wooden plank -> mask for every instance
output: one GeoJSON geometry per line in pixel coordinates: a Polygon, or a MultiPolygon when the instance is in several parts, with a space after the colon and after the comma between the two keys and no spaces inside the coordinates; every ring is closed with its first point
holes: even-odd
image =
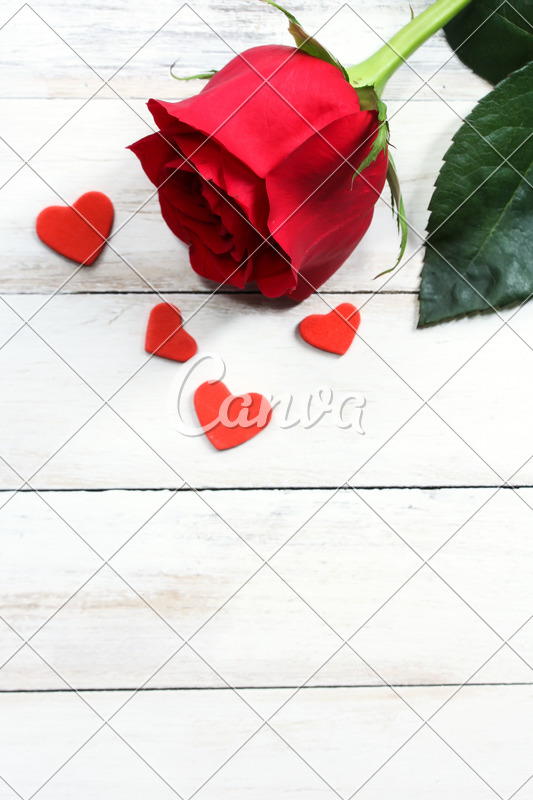
{"type": "MultiPolygon", "coordinates": [[[[180,73],[187,74],[205,68],[199,57],[218,67],[236,52],[250,46],[281,40],[290,42],[282,16],[262,6],[238,3],[230,8],[201,1],[183,8],[168,26],[155,33],[177,10],[174,3],[160,4],[156,21],[152,10],[121,1],[108,8],[94,1],[74,13],[68,3],[40,3],[34,9],[14,3],[5,6],[5,20],[15,14],[0,33],[4,68],[0,88],[1,135],[8,145],[0,144],[0,181],[12,180],[2,191],[2,240],[5,248],[0,274],[4,291],[55,291],[72,275],[72,266],[44,250],[33,233],[34,218],[44,205],[58,202],[57,195],[26,167],[13,177],[21,163],[10,147],[26,160],[54,136],[31,165],[70,203],[91,185],[108,192],[117,206],[117,225],[122,224],[149,197],[149,185],[131,154],[124,152],[125,145],[148,132],[144,100],[150,96],[184,98],[200,87],[171,80],[167,67],[178,57],[180,73]],[[109,78],[129,59],[107,88],[83,58],[109,78]],[[39,49],[41,70],[28,69],[39,49]],[[131,24],[123,25],[126,13],[131,24]]],[[[408,214],[413,230],[407,260],[419,249],[425,226],[427,205],[442,156],[460,119],[486,90],[486,85],[458,63],[441,36],[434,38],[411,62],[422,78],[406,67],[390,84],[387,98],[408,214]],[[444,65],[428,88],[422,83],[444,65]],[[423,119],[424,139],[419,138],[423,119]]],[[[113,240],[119,252],[133,262],[147,280],[139,278],[109,249],[99,264],[106,269],[84,270],[65,285],[65,291],[148,290],[151,283],[161,289],[209,290],[188,268],[186,253],[162,223],[154,200],[113,240]]],[[[340,10],[333,4],[305,4],[301,9],[311,27],[320,27],[325,42],[349,64],[356,40],[358,57],[366,55],[406,21],[406,12],[395,4],[378,5],[366,0],[355,11],[345,4],[340,10]]],[[[421,262],[420,252],[393,276],[374,283],[374,276],[393,263],[398,241],[386,202],[379,203],[371,235],[328,286],[331,291],[375,290],[381,286],[401,291],[416,291],[421,262]]]]}
{"type": "MultiPolygon", "coordinates": [[[[9,714],[10,726],[0,733],[0,762],[3,776],[21,796],[28,796],[49,780],[38,795],[49,799],[108,797],[138,799],[150,796],[161,800],[176,796],[187,797],[197,791],[200,798],[264,798],[266,794],[289,798],[299,795],[318,800],[348,796],[358,790],[364,800],[376,800],[393,792],[418,800],[428,797],[444,800],[454,795],[483,800],[512,793],[531,776],[530,745],[515,723],[532,707],[532,687],[466,687],[429,725],[416,732],[423,723],[409,708],[424,693],[442,700],[441,689],[403,689],[405,702],[388,689],[303,690],[266,727],[250,707],[261,694],[281,698],[275,690],[246,695],[245,702],[231,691],[145,692],[136,696],[103,730],[91,737],[103,722],[73,694],[0,695],[2,712],[9,714]],[[487,709],[491,709],[490,724],[485,724],[487,709]]],[[[2,799],[16,797],[3,786],[2,799]]],[[[84,696],[88,703],[94,702],[95,695],[84,696]]]]}
{"type": "Polygon", "coordinates": [[[9,499],[3,495],[0,575],[2,622],[0,641],[0,690],[123,688],[129,694],[139,687],[283,687],[287,698],[297,686],[446,684],[450,696],[461,683],[532,683],[533,624],[526,625],[508,649],[502,643],[528,621],[532,608],[530,519],[533,490],[476,490],[345,490],[332,497],[328,491],[136,492],[22,492],[9,499]]]}
{"type": "MultiPolygon", "coordinates": [[[[178,74],[189,75],[210,68],[220,68],[236,53],[254,46],[274,43],[293,44],[283,17],[273,10],[241,0],[228,6],[202,0],[181,6],[169,0],[161,0],[156,8],[119,0],[111,7],[96,0],[90,0],[79,10],[64,2],[47,1],[23,7],[4,29],[2,45],[3,59],[17,81],[4,80],[0,86],[0,97],[82,97],[100,81],[91,66],[105,79],[119,71],[113,81],[119,90],[129,96],[145,97],[168,86],[169,66],[178,59],[178,74]],[[37,48],[41,53],[42,70],[26,69],[37,48]]],[[[410,10],[391,2],[379,3],[363,0],[355,7],[328,2],[302,2],[298,0],[291,7],[311,34],[320,29],[320,40],[348,65],[369,55],[409,20],[410,10]]],[[[438,70],[434,86],[452,98],[472,98],[486,90],[486,85],[458,63],[442,36],[437,36],[412,58],[390,85],[391,94],[408,97],[438,70]]],[[[0,25],[22,6],[17,0],[4,3],[0,25]]],[[[187,92],[189,88],[172,83],[174,94],[187,92]]],[[[427,7],[427,2],[412,4],[416,14],[427,7]]]]}
{"type": "MultiPolygon", "coordinates": [[[[47,302],[42,297],[8,296],[9,303],[24,319],[46,302],[33,321],[37,335],[26,327],[0,351],[0,362],[5,390],[0,452],[14,470],[40,488],[111,488],[176,487],[184,480],[196,487],[338,486],[349,480],[360,486],[498,485],[526,464],[513,478],[520,484],[533,484],[533,462],[529,461],[532,423],[529,406],[533,307],[472,319],[421,331],[416,330],[417,299],[409,295],[349,296],[361,308],[362,324],[350,351],[341,359],[303,344],[295,330],[305,314],[327,312],[330,307],[317,297],[300,306],[250,297],[219,296],[206,303],[201,295],[165,294],[190,319],[188,329],[198,342],[203,362],[184,365],[146,355],[143,349],[145,325],[155,297],[142,295],[58,296],[47,302]],[[191,398],[200,382],[221,377],[217,355],[226,361],[226,383],[233,392],[259,391],[280,401],[269,427],[244,446],[220,453],[203,437],[184,435],[180,420],[198,429],[191,398]],[[350,397],[341,416],[348,428],[339,427],[340,407],[350,397]],[[114,394],[110,409],[89,386],[105,399],[114,394]],[[513,327],[500,330],[503,320],[510,319],[513,327]],[[427,407],[423,403],[445,384],[427,407]],[[288,395],[293,394],[293,403],[287,414],[288,395]],[[498,376],[498,391],[494,391],[494,376],[498,376]],[[49,342],[60,358],[38,336],[49,342]]],[[[2,303],[2,341],[12,335],[21,319],[2,303]]],[[[4,488],[15,489],[22,483],[8,472],[0,476],[4,488]]],[[[331,307],[347,299],[346,295],[328,295],[331,307]]]]}
{"type": "MultiPolygon", "coordinates": [[[[0,800],[27,797],[60,770],[39,792],[39,798],[166,798],[195,793],[205,800],[300,796],[316,800],[358,793],[362,800],[511,796],[532,770],[527,729],[532,699],[531,581],[530,488],[493,494],[493,488],[333,490],[355,472],[354,486],[498,485],[530,457],[529,365],[533,318],[527,307],[511,323],[527,345],[492,316],[416,333],[416,297],[404,295],[373,297],[356,292],[417,292],[420,252],[390,279],[372,280],[396,254],[397,240],[389,209],[381,201],[366,241],[326,288],[332,305],[348,299],[364,307],[360,337],[342,360],[307,349],[293,333],[304,314],[328,310],[317,297],[300,307],[243,296],[215,297],[188,324],[202,351],[225,357],[231,389],[288,395],[320,411],[316,389],[331,386],[335,399],[364,395],[363,435],[336,427],[329,414],[316,427],[284,429],[278,412],[268,430],[245,447],[223,454],[176,431],[176,391],[187,367],[145,357],[143,328],[158,291],[192,315],[213,288],[191,272],[185,249],[166,231],[154,198],[126,224],[95,268],[80,271],[39,244],[32,227],[40,209],[93,188],[108,192],[116,206],[118,227],[145,203],[150,187],[125,145],[147,132],[146,97],[185,97],[200,87],[169,80],[168,67],[177,58],[180,75],[225,64],[235,50],[276,41],[290,42],[283,17],[259,4],[193,2],[143,48],[144,43],[177,9],[173,0],[152,5],[88,0],[80,7],[56,0],[32,3],[1,31],[0,119],[0,228],[3,246],[0,285],[13,309],[0,305],[0,343],[14,337],[0,352],[3,409],[0,460],[0,716],[0,800]],[[113,402],[127,424],[105,409],[76,434],[101,401],[30,329],[17,334],[17,327],[57,290],[75,296],[54,298],[35,318],[35,328],[105,399],[140,369],[113,402]],[[431,403],[458,435],[426,407],[388,444],[398,427],[494,333],[495,339],[431,403]],[[128,487],[179,487],[182,475],[194,486],[222,487],[222,491],[124,491],[128,487]],[[408,737],[446,702],[432,723],[460,757],[427,728],[402,748],[408,737]],[[50,492],[11,494],[25,478],[50,492]],[[124,102],[67,45],[107,77],[124,102]],[[145,295],[87,296],[86,292],[139,292],[145,295]],[[125,703],[109,730],[95,731],[125,703]],[[272,713],[275,732],[258,727],[272,713]],[[26,160],[53,136],[25,167],[9,144],[26,160]],[[85,689],[82,700],[66,688],[85,689]]],[[[452,58],[430,83],[451,109],[407,67],[387,87],[394,143],[410,222],[423,235],[433,181],[459,120],[488,88],[452,58]]],[[[409,8],[363,0],[353,10],[345,5],[319,36],[345,63],[365,57],[409,18],[409,8]]],[[[410,62],[424,79],[435,72],[451,54],[439,35],[410,62]]],[[[338,4],[296,1],[291,8],[311,32],[328,20],[338,4]]],[[[528,463],[513,480],[530,485],[533,467],[528,463]]],[[[0,24],[22,4],[5,0],[0,24]]],[[[407,255],[415,252],[421,240],[413,233],[407,255]]],[[[529,800],[531,781],[515,797],[529,800]]],[[[185,414],[193,420],[189,394],[185,414]]]]}
{"type": "MultiPolygon", "coordinates": [[[[26,160],[45,145],[30,162],[19,171],[22,163],[5,145],[1,145],[1,183],[7,182],[0,193],[0,217],[4,256],[0,270],[0,284],[4,292],[47,292],[59,290],[66,292],[97,291],[151,291],[152,287],[162,290],[212,291],[216,284],[199,278],[190,268],[186,247],[175,238],[161,219],[157,197],[150,198],[154,190],[134,157],[125,146],[151,132],[154,126],[142,100],[129,101],[131,108],[106,88],[87,104],[71,99],[0,100],[5,139],[26,160]],[[34,220],[44,206],[73,201],[89,188],[107,192],[116,206],[116,223],[112,242],[94,267],[81,269],[46,248],[35,236],[34,220]],[[36,127],[34,119],[44,120],[36,127]]],[[[427,207],[441,160],[460,121],[458,114],[465,115],[473,105],[471,101],[456,103],[456,114],[442,102],[427,98],[407,103],[389,103],[393,141],[409,220],[412,229],[403,267],[375,281],[375,276],[395,263],[398,247],[398,237],[390,206],[388,188],[377,203],[374,221],[368,235],[340,271],[324,286],[327,291],[417,291],[422,260],[421,248],[428,214],[427,207]],[[421,116],[425,121],[423,142],[419,136],[421,116]]]]}

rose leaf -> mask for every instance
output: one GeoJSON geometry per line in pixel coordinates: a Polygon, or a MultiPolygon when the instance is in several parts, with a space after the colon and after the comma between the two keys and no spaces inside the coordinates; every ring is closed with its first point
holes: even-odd
{"type": "Polygon", "coordinates": [[[444,160],[429,207],[430,212],[420,293],[419,327],[467,314],[508,306],[529,298],[533,292],[533,63],[512,74],[481,100],[456,134],[444,160]]]}
{"type": "Polygon", "coordinates": [[[510,74],[533,60],[533,2],[529,0],[513,0],[512,4],[504,0],[473,0],[470,4],[447,24],[444,29],[447,40],[462,61],[479,75],[495,85],[510,74]]]}

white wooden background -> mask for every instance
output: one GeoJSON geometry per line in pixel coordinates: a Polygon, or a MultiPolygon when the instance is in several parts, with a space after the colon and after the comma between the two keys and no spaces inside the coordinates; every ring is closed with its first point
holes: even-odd
{"type": "MultiPolygon", "coordinates": [[[[170,63],[184,75],[225,64],[234,51],[269,42],[290,43],[282,16],[252,0],[83,1],[4,0],[0,16],[0,209],[1,242],[0,364],[2,409],[0,435],[0,799],[113,800],[184,798],[249,800],[346,798],[412,800],[533,798],[533,627],[532,532],[533,484],[531,392],[533,306],[416,331],[417,296],[427,205],[443,154],[461,118],[489,88],[460,65],[439,35],[393,78],[387,91],[392,132],[412,232],[404,265],[391,276],[373,279],[394,260],[398,242],[385,194],[366,239],[322,293],[299,306],[213,287],[190,271],[185,249],[164,226],[149,184],[126,145],[149,132],[146,98],[183,98],[200,87],[171,80],[170,63]],[[231,389],[277,395],[292,392],[300,402],[320,386],[364,396],[363,433],[336,428],[329,417],[312,429],[284,429],[277,421],[244,447],[224,453],[176,431],[173,404],[184,366],[145,355],[142,341],[149,310],[161,297],[179,305],[202,351],[224,357],[231,389]],[[34,235],[34,218],[45,205],[69,202],[91,188],[108,193],[116,206],[115,236],[95,266],[80,270],[44,247],[34,235]],[[300,318],[349,299],[362,310],[360,335],[342,360],[310,349],[294,334],[300,318]]],[[[294,1],[290,9],[347,64],[363,58],[410,18],[407,2],[294,1]]]]}

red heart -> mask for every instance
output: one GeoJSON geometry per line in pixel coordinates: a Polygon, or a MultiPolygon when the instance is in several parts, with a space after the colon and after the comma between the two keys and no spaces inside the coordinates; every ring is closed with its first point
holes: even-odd
{"type": "Polygon", "coordinates": [[[346,353],[354,338],[360,323],[360,314],[356,307],[349,303],[342,303],[326,315],[310,315],[301,321],[299,327],[300,334],[307,343],[317,348],[340,355],[346,353]]]}
{"type": "Polygon", "coordinates": [[[260,433],[270,422],[272,411],[271,405],[262,394],[250,393],[243,395],[233,396],[221,381],[209,381],[200,385],[194,394],[194,405],[199,420],[210,442],[219,450],[224,450],[240,445],[260,433]]]}
{"type": "Polygon", "coordinates": [[[110,199],[102,192],[88,192],[81,196],[72,207],[50,206],[41,211],[36,222],[36,232],[40,239],[51,248],[62,255],[76,262],[87,266],[93,263],[104,246],[111,229],[114,215],[114,210],[110,199]]]}
{"type": "Polygon", "coordinates": [[[187,333],[182,327],[182,318],[179,309],[174,305],[163,302],[155,306],[151,311],[147,327],[145,343],[145,350],[149,353],[165,358],[184,363],[197,353],[197,344],[194,338],[187,333]]]}

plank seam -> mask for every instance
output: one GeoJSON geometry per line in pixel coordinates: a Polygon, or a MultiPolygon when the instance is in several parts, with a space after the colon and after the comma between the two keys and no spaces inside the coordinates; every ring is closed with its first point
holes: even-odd
{"type": "Polygon", "coordinates": [[[502,491],[512,491],[533,488],[533,484],[500,485],[496,484],[448,485],[393,485],[375,486],[357,485],[340,487],[336,485],[326,486],[266,486],[222,487],[209,486],[201,487],[156,486],[142,487],[100,487],[74,488],[70,487],[48,488],[0,488],[0,493],[49,493],[84,492],[101,493],[114,491],[131,492],[155,492],[172,491],[201,493],[202,492],[219,492],[288,491],[350,491],[354,488],[358,491],[432,491],[455,490],[459,491],[478,490],[490,490],[498,488],[502,491]]]}
{"type": "Polygon", "coordinates": [[[379,684],[343,684],[333,685],[329,684],[308,686],[286,685],[267,686],[263,685],[227,686],[195,686],[145,687],[141,688],[135,687],[78,687],[74,689],[65,688],[45,689],[0,689],[0,694],[69,694],[81,692],[93,693],[130,692],[140,693],[145,692],[156,692],[181,691],[185,692],[202,691],[269,691],[298,689],[302,691],[307,691],[319,689],[378,689],[401,688],[448,688],[460,687],[464,688],[475,687],[492,687],[533,686],[533,682],[473,682],[468,684],[458,683],[443,683],[417,684],[403,683],[379,684]]]}

